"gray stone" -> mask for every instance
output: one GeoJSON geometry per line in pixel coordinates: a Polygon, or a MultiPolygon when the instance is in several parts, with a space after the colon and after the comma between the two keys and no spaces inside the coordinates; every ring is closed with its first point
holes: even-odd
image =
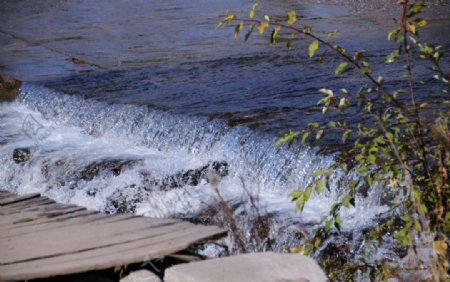
{"type": "Polygon", "coordinates": [[[151,272],[147,270],[141,270],[133,272],[132,272],[128,275],[120,280],[120,282],[161,282],[161,280],[158,276],[151,272]]]}
{"type": "Polygon", "coordinates": [[[31,157],[31,153],[30,149],[26,148],[18,148],[13,151],[13,160],[17,163],[22,163],[28,161],[31,157]]]}
{"type": "Polygon", "coordinates": [[[3,75],[0,74],[0,102],[5,101],[13,101],[17,96],[19,92],[19,89],[21,85],[21,81],[12,78],[7,76],[3,75]]]}
{"type": "Polygon", "coordinates": [[[174,266],[167,269],[165,273],[164,282],[213,282],[254,281],[266,282],[280,281],[287,282],[294,281],[298,282],[303,281],[320,282],[329,280],[323,271],[313,259],[299,254],[279,254],[268,252],[266,253],[254,253],[196,262],[174,266]]]}

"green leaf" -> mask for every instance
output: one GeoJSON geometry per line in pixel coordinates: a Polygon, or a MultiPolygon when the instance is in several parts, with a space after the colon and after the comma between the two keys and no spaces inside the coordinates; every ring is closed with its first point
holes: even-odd
{"type": "Polygon", "coordinates": [[[312,190],[312,186],[309,185],[305,190],[304,192],[304,196],[305,202],[309,200],[312,190]]]}
{"type": "Polygon", "coordinates": [[[323,180],[321,179],[317,181],[315,186],[315,190],[317,194],[320,194],[322,190],[323,186],[323,180]]]}
{"type": "Polygon", "coordinates": [[[317,169],[312,175],[312,177],[316,177],[323,174],[323,170],[321,169],[317,169]]]}
{"type": "Polygon", "coordinates": [[[418,18],[414,20],[414,21],[419,28],[423,27],[427,25],[427,21],[424,19],[418,18]]]}
{"type": "Polygon", "coordinates": [[[325,130],[321,129],[317,131],[316,136],[316,140],[320,140],[323,135],[324,131],[325,130]]]}
{"type": "Polygon", "coordinates": [[[297,190],[293,190],[290,195],[290,196],[292,199],[292,201],[294,201],[301,197],[303,195],[303,191],[296,189],[297,190]]]}
{"type": "Polygon", "coordinates": [[[330,220],[328,220],[325,225],[324,228],[326,232],[328,232],[333,222],[330,220]]]}
{"type": "Polygon", "coordinates": [[[351,130],[347,130],[343,133],[342,137],[342,141],[345,145],[346,141],[350,135],[351,134],[351,130]]]}
{"type": "Polygon", "coordinates": [[[404,39],[404,38],[403,34],[399,33],[397,33],[396,35],[395,33],[394,39],[396,43],[399,43],[403,41],[404,39]]]}
{"type": "Polygon", "coordinates": [[[306,141],[310,134],[310,132],[305,132],[302,137],[301,143],[304,144],[305,144],[306,141]]]}
{"type": "Polygon", "coordinates": [[[337,231],[341,231],[342,221],[340,217],[340,215],[337,215],[335,218],[335,225],[334,223],[335,227],[339,230],[337,231]]]}
{"type": "Polygon", "coordinates": [[[358,60],[362,59],[362,53],[360,52],[355,52],[353,58],[354,60],[358,60]]]}
{"type": "Polygon", "coordinates": [[[424,4],[420,2],[416,2],[409,6],[409,8],[407,16],[408,18],[412,17],[421,12],[421,11],[424,6],[424,4]]]}
{"type": "Polygon", "coordinates": [[[293,25],[296,21],[297,20],[296,13],[295,11],[289,11],[287,15],[287,22],[289,25],[293,25]]]}
{"type": "Polygon", "coordinates": [[[365,173],[369,171],[368,167],[366,166],[360,166],[359,168],[358,166],[357,172],[360,173],[365,173]]]}
{"type": "Polygon", "coordinates": [[[372,164],[375,164],[376,160],[376,156],[372,154],[369,154],[367,157],[368,162],[372,164]]]}
{"type": "Polygon", "coordinates": [[[328,32],[327,34],[327,38],[331,39],[333,37],[338,33],[341,31],[339,30],[334,30],[336,31],[328,32]]]}
{"type": "Polygon", "coordinates": [[[386,56],[385,61],[387,63],[391,63],[395,61],[400,55],[400,54],[399,50],[396,50],[390,53],[390,54],[386,56]]]}
{"type": "Polygon", "coordinates": [[[388,33],[388,40],[390,41],[392,37],[392,36],[396,36],[399,32],[399,31],[400,30],[396,29],[388,33]]]}
{"type": "Polygon", "coordinates": [[[316,128],[320,125],[316,122],[310,122],[309,124],[308,122],[308,126],[315,128],[316,128]]]}
{"type": "Polygon", "coordinates": [[[341,62],[335,70],[335,74],[338,75],[344,72],[348,64],[347,62],[342,62],[342,64],[341,62]]]}
{"type": "Polygon", "coordinates": [[[310,46],[309,44],[308,53],[310,58],[312,58],[319,47],[319,41],[315,40],[316,41],[311,42],[310,46]]]}
{"type": "Polygon", "coordinates": [[[354,205],[354,198],[353,196],[349,194],[350,195],[346,195],[342,201],[342,205],[347,208],[351,207],[350,206],[350,205],[354,205]]]}
{"type": "Polygon", "coordinates": [[[277,140],[276,145],[278,145],[287,142],[292,143],[294,139],[295,138],[301,133],[298,131],[294,131],[290,130],[286,132],[285,132],[283,136],[277,140]]]}

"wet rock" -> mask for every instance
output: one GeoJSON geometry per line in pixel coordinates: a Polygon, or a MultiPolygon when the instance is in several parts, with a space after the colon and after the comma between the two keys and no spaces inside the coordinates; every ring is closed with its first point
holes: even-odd
{"type": "Polygon", "coordinates": [[[20,87],[22,84],[22,82],[5,75],[0,74],[0,102],[7,101],[12,101],[18,96],[20,87]]]}
{"type": "Polygon", "coordinates": [[[143,202],[144,198],[144,193],[137,188],[136,189],[136,185],[132,185],[128,187],[123,190],[119,190],[117,191],[107,198],[106,203],[105,210],[103,210],[107,213],[135,213],[138,204],[143,202]]]}
{"type": "MultiPolygon", "coordinates": [[[[165,191],[175,188],[182,187],[188,185],[192,186],[196,186],[200,184],[202,180],[209,181],[209,175],[212,173],[220,177],[224,177],[228,175],[228,164],[224,161],[215,161],[197,169],[191,169],[186,171],[182,171],[173,175],[168,176],[162,179],[157,180],[153,180],[147,179],[148,186],[153,187],[159,187],[160,190],[165,191]]],[[[150,175],[143,175],[149,179],[150,175]]]]}
{"type": "Polygon", "coordinates": [[[169,282],[187,282],[194,281],[198,282],[215,281],[282,281],[315,281],[319,282],[328,280],[325,274],[314,260],[308,257],[298,254],[277,254],[268,252],[266,253],[254,253],[209,260],[178,265],[168,268],[165,273],[164,281],[169,282]]]}
{"type": "Polygon", "coordinates": [[[120,175],[122,171],[126,166],[130,166],[134,162],[129,160],[106,160],[98,162],[94,162],[90,164],[78,174],[80,178],[87,181],[91,181],[94,177],[98,176],[101,171],[111,172],[115,176],[120,175]]]}
{"type": "Polygon", "coordinates": [[[28,161],[31,157],[31,152],[29,148],[18,148],[13,151],[13,160],[17,163],[22,163],[28,161]]]}
{"type": "Polygon", "coordinates": [[[158,276],[151,272],[147,270],[139,270],[137,271],[131,272],[130,274],[120,280],[120,282],[138,282],[142,281],[143,282],[161,282],[161,280],[158,276]]]}

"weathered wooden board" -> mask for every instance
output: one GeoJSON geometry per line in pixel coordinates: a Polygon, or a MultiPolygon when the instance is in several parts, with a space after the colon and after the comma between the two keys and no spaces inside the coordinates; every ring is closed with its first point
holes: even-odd
{"type": "Polygon", "coordinates": [[[224,230],[214,226],[202,226],[174,219],[158,219],[128,215],[109,215],[87,210],[78,206],[58,204],[47,198],[34,194],[19,196],[0,190],[0,281],[21,280],[44,278],[93,270],[105,269],[164,257],[185,249],[191,244],[225,235],[224,230]]]}

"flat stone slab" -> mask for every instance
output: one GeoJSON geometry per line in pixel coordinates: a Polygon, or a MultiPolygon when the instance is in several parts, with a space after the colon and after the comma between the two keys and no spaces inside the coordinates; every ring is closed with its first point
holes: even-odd
{"type": "Polygon", "coordinates": [[[166,282],[207,282],[214,281],[218,282],[222,281],[226,282],[257,281],[263,282],[284,281],[282,282],[294,281],[298,282],[305,281],[317,282],[328,281],[328,279],[323,271],[313,259],[303,255],[297,254],[279,254],[269,252],[265,253],[256,253],[240,255],[179,265],[170,268],[166,270],[164,280],[166,282]]]}

